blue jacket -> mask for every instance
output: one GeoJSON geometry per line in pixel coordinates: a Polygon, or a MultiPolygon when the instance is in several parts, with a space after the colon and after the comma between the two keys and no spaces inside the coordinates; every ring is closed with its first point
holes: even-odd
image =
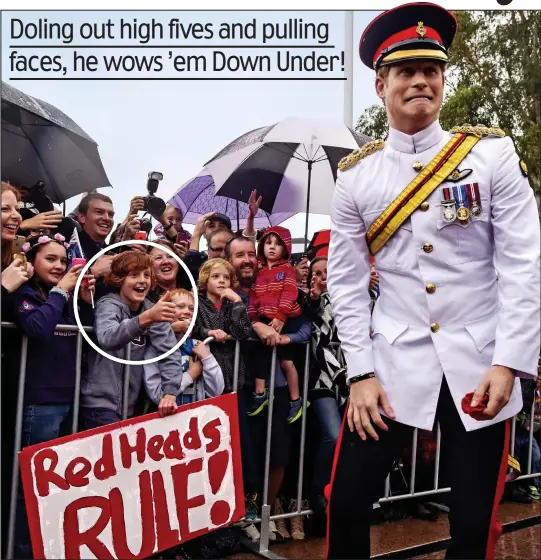
{"type": "Polygon", "coordinates": [[[12,294],[17,322],[29,339],[27,357],[24,405],[55,404],[67,404],[73,402],[76,365],[76,342],[77,332],[56,331],[57,324],[76,325],[73,309],[73,300],[67,302],[63,296],[54,292],[49,294],[45,301],[31,284],[25,284],[12,294]]]}

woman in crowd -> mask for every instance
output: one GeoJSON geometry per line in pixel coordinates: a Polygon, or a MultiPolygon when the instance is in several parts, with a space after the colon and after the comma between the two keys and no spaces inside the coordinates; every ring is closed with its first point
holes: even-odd
{"type": "Polygon", "coordinates": [[[20,197],[18,190],[7,183],[2,182],[2,188],[1,192],[2,200],[2,224],[1,247],[2,295],[2,320],[9,320],[13,318],[10,314],[12,308],[10,304],[11,294],[23,284],[29,280],[33,273],[33,268],[31,264],[26,264],[25,259],[21,258],[13,258],[14,254],[14,244],[18,228],[23,221],[18,209],[18,204],[20,197]]]}
{"type": "Polygon", "coordinates": [[[223,372],[225,384],[225,393],[242,388],[244,382],[245,368],[244,361],[241,354],[239,361],[238,388],[233,388],[235,341],[228,341],[228,335],[240,340],[248,338],[251,332],[251,322],[244,304],[240,296],[234,291],[238,284],[235,271],[229,262],[220,258],[208,260],[201,268],[198,281],[199,292],[198,307],[198,313],[193,333],[193,337],[203,340],[210,336],[214,338],[216,342],[211,343],[210,350],[217,360],[223,372]]]}
{"type": "MultiPolygon", "coordinates": [[[[6,543],[6,533],[9,516],[9,508],[14,438],[14,420],[16,413],[17,392],[20,358],[20,333],[14,329],[2,328],[2,390],[4,397],[2,401],[2,454],[4,458],[2,465],[2,542],[6,543]]],[[[1,187],[2,206],[1,221],[2,226],[1,241],[1,269],[2,277],[1,300],[1,320],[13,323],[15,319],[12,297],[14,292],[31,278],[33,273],[33,268],[30,263],[26,263],[24,258],[13,258],[15,250],[14,245],[17,231],[22,221],[18,206],[20,195],[18,190],[7,183],[2,182],[1,187]]]]}
{"type": "MultiPolygon", "coordinates": [[[[175,308],[168,293],[154,306],[146,298],[154,281],[154,262],[148,254],[137,251],[128,251],[115,256],[111,264],[111,271],[104,281],[114,291],[98,300],[95,311],[94,328],[98,345],[111,356],[126,359],[126,347],[130,344],[131,360],[143,360],[147,345],[152,345],[158,355],[163,355],[177,343],[170,325],[175,319],[175,308]]],[[[123,407],[123,386],[125,366],[99,354],[90,353],[88,371],[83,378],[81,392],[81,413],[84,430],[113,423],[122,419],[123,407]]],[[[173,354],[158,361],[161,380],[160,410],[164,415],[174,408],[180,385],[180,358],[173,354]]],[[[143,379],[143,365],[131,365],[127,401],[127,416],[132,416],[141,391],[143,379]]]]}
{"type": "MultiPolygon", "coordinates": [[[[67,245],[63,236],[57,233],[54,237],[44,235],[34,237],[24,244],[22,249],[27,259],[34,266],[34,274],[31,280],[19,288],[12,296],[18,325],[29,338],[32,351],[27,353],[21,448],[58,438],[71,432],[72,410],[76,373],[76,332],[60,332],[56,330],[58,324],[76,325],[71,295],[83,266],[79,265],[73,267],[67,272],[67,245]],[[59,368],[58,363],[64,364],[59,368]]],[[[17,514],[16,557],[25,558],[32,557],[23,497],[20,493],[17,514]]],[[[89,275],[79,293],[81,298],[90,304],[90,290],[94,289],[95,280],[89,275]]]]}
{"type": "MultiPolygon", "coordinates": [[[[156,302],[162,297],[165,292],[175,290],[180,288],[187,289],[191,289],[191,284],[185,271],[176,260],[168,253],[154,247],[148,246],[148,253],[153,261],[153,269],[155,280],[155,285],[149,294],[149,301],[156,302]]],[[[165,239],[160,239],[155,242],[166,247],[178,254],[173,244],[165,239]]]]}
{"type": "Polygon", "coordinates": [[[312,322],[312,366],[311,377],[315,380],[309,398],[321,428],[321,439],[315,463],[313,482],[313,488],[318,508],[324,512],[326,505],[324,491],[325,487],[330,481],[333,457],[341,426],[341,408],[347,397],[346,375],[343,361],[337,358],[338,339],[326,283],[327,275],[327,257],[316,257],[310,264],[307,282],[310,293],[300,302],[304,313],[312,322]]]}

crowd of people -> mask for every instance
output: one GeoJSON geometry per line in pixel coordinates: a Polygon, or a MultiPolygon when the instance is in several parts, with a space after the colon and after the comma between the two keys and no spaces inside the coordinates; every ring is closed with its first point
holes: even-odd
{"type": "MultiPolygon", "coordinates": [[[[317,513],[324,515],[327,502],[324,490],[330,480],[333,457],[348,393],[345,364],[341,356],[327,285],[327,257],[303,258],[293,267],[291,233],[279,225],[257,233],[252,224],[262,199],[253,191],[249,203],[250,212],[246,230],[233,232],[228,216],[212,212],[201,217],[191,235],[182,227],[182,211],[169,205],[159,218],[153,241],[168,250],[129,244],[97,258],[81,283],[77,303],[82,324],[93,327],[93,341],[112,356],[138,360],[164,355],[188,332],[194,315],[194,295],[189,277],[172,253],[186,264],[197,286],[198,312],[191,332],[178,351],[152,364],[131,366],[127,399],[124,393],[124,366],[84,346],[78,430],[85,430],[118,422],[123,418],[158,411],[163,416],[171,414],[181,405],[237,390],[246,509],[244,532],[255,541],[260,537],[255,523],[261,504],[272,353],[277,348],[268,497],[274,513],[297,512],[296,467],[300,418],[308,410],[310,448],[315,459],[308,464],[303,494],[317,513]],[[306,343],[311,343],[307,402],[302,395],[306,343]],[[236,341],[240,341],[238,368],[234,371],[236,341]],[[202,238],[206,240],[207,252],[200,247],[202,238]]],[[[2,321],[16,324],[17,329],[2,329],[3,401],[2,458],[3,538],[9,513],[10,473],[15,437],[13,432],[19,381],[21,333],[28,335],[21,447],[36,444],[72,433],[76,376],[77,331],[57,329],[58,325],[76,325],[72,295],[83,266],[70,263],[68,251],[69,232],[59,233],[59,226],[65,219],[56,209],[23,221],[19,209],[25,203],[18,188],[2,182],[2,321]]],[[[143,197],[133,197],[127,215],[114,229],[115,211],[111,198],[96,191],[85,196],[71,217],[87,261],[115,242],[136,239],[143,223],[137,213],[145,208],[143,197]]],[[[303,517],[270,522],[270,540],[304,539],[303,517]]],[[[15,557],[32,557],[22,493],[18,501],[15,557]]],[[[379,279],[373,262],[369,286],[362,287],[375,303],[379,292],[379,279]]],[[[524,491],[538,499],[537,482],[524,491]]],[[[533,468],[539,470],[539,448],[535,446],[533,468]]]]}

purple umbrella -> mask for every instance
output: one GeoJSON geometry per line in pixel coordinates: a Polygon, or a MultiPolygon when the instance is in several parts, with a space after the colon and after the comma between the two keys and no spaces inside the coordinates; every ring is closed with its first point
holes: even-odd
{"type": "MultiPolygon", "coordinates": [[[[183,221],[190,224],[195,224],[200,216],[210,212],[217,212],[227,215],[237,230],[245,229],[249,210],[248,204],[231,198],[216,195],[214,180],[208,170],[204,169],[201,173],[184,184],[171,198],[168,203],[180,210],[184,216],[183,221]]],[[[270,214],[260,208],[254,219],[254,228],[259,229],[280,224],[295,214],[295,212],[283,212],[270,214]]]]}

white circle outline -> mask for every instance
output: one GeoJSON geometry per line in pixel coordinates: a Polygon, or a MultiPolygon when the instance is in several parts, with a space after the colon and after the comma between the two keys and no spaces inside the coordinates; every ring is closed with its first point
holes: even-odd
{"type": "Polygon", "coordinates": [[[103,356],[115,362],[127,365],[147,365],[162,360],[180,348],[188,337],[192,330],[196,320],[198,309],[198,292],[193,277],[188,268],[178,255],[164,245],[144,240],[126,240],[108,246],[99,252],[89,260],[80,273],[75,286],[73,298],[73,305],[76,322],[80,332],[88,343],[99,353],[103,356]],[[116,248],[127,245],[137,245],[151,246],[166,252],[173,257],[186,272],[192,286],[194,297],[194,311],[190,325],[186,333],[176,345],[166,352],[159,356],[145,360],[127,360],[110,355],[95,344],[88,335],[83,326],[80,320],[77,302],[79,289],[85,273],[99,257],[116,248]]]}

